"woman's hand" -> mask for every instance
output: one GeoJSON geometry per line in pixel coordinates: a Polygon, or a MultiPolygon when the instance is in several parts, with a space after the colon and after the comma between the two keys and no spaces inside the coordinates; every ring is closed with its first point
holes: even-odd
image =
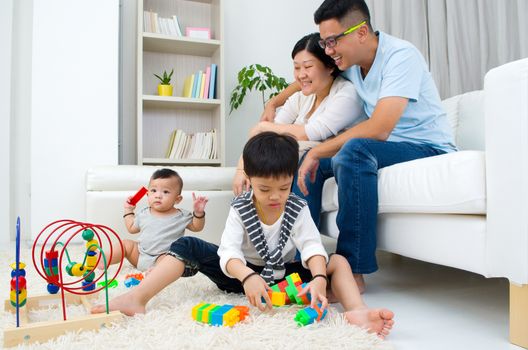
{"type": "Polygon", "coordinates": [[[232,187],[234,195],[237,196],[245,192],[249,191],[250,185],[249,179],[247,177],[243,169],[237,169],[233,181],[232,187]]]}
{"type": "Polygon", "coordinates": [[[267,291],[271,289],[260,275],[256,274],[249,277],[245,282],[243,286],[245,294],[250,304],[256,307],[261,311],[265,311],[267,309],[272,309],[272,304],[267,291]],[[265,303],[261,302],[264,298],[265,303]]]}

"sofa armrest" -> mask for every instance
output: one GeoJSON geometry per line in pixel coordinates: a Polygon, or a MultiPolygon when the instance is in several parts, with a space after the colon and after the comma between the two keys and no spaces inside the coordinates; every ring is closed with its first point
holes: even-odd
{"type": "Polygon", "coordinates": [[[485,78],[485,118],[487,205],[487,217],[486,252],[489,277],[506,277],[513,283],[528,284],[528,90],[528,59],[522,59],[490,70],[485,78]]]}

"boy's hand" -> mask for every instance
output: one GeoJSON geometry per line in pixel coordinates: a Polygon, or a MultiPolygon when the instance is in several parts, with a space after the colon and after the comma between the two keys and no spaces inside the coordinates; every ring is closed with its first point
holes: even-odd
{"type": "Polygon", "coordinates": [[[197,197],[193,191],[192,195],[193,201],[193,209],[195,214],[199,216],[201,216],[205,211],[205,207],[208,200],[205,196],[199,196],[197,197]]]}
{"type": "Polygon", "coordinates": [[[134,196],[129,196],[125,202],[124,205],[125,212],[134,212],[134,211],[136,207],[135,205],[132,205],[129,203],[130,199],[134,196]]]}
{"type": "Polygon", "coordinates": [[[254,275],[249,278],[244,284],[243,286],[245,294],[250,304],[256,307],[261,311],[264,311],[269,308],[271,311],[272,307],[273,307],[267,291],[271,289],[260,275],[254,275]],[[262,297],[265,301],[265,304],[262,303],[262,297]]]}
{"type": "Polygon", "coordinates": [[[309,283],[307,285],[298,295],[300,296],[304,295],[310,291],[311,297],[311,307],[314,308],[319,303],[321,303],[321,310],[326,309],[328,305],[328,301],[326,297],[326,291],[327,283],[324,278],[315,278],[309,283]]]}

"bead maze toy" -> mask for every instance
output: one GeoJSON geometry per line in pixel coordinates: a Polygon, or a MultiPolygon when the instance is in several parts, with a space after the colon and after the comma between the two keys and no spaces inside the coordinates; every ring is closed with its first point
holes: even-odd
{"type": "Polygon", "coordinates": [[[113,277],[108,278],[107,261],[111,261],[114,253],[113,239],[119,243],[118,248],[123,252],[123,245],[117,234],[107,226],[80,222],[69,220],[61,220],[55,221],[46,226],[38,235],[34,242],[32,249],[32,260],[37,272],[48,284],[47,289],[50,294],[32,297],[26,297],[26,286],[24,266],[19,260],[20,225],[17,219],[17,232],[16,261],[13,268],[11,286],[11,299],[5,303],[5,310],[17,313],[17,327],[6,327],[4,334],[4,346],[8,347],[23,343],[29,343],[37,341],[44,341],[69,331],[100,329],[122,318],[122,314],[117,311],[110,312],[108,305],[108,285],[115,280],[122,266],[122,258],[113,277]],[[82,316],[67,320],[66,310],[67,303],[84,305],[88,312],[91,308],[89,297],[101,290],[105,290],[106,308],[106,313],[82,316]],[[58,300],[62,310],[63,320],[29,323],[27,313],[31,310],[49,306],[54,300],[58,300]],[[67,248],[69,243],[80,234],[85,241],[86,249],[80,263],[72,260],[67,248]],[[102,258],[104,270],[94,269],[102,258]],[[97,289],[98,280],[102,280],[102,285],[97,289]],[[108,260],[103,248],[108,248],[108,260]],[[19,313],[24,315],[20,321],[19,313]],[[63,262],[64,257],[68,262],[63,262]]]}
{"type": "Polygon", "coordinates": [[[295,316],[294,321],[296,321],[299,326],[305,326],[313,323],[317,321],[318,322],[324,319],[327,314],[327,309],[321,310],[321,304],[317,304],[315,308],[307,307],[303,309],[298,311],[295,316]]]}
{"type": "Polygon", "coordinates": [[[222,306],[214,304],[202,302],[203,303],[198,304],[192,308],[192,318],[197,321],[205,324],[209,324],[215,326],[227,326],[232,327],[237,323],[244,320],[249,313],[249,308],[246,306],[236,306],[227,304],[222,306]]]}

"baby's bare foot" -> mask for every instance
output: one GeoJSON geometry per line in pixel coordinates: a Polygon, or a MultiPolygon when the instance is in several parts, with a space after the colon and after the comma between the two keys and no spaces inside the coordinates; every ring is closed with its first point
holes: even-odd
{"type": "MultiPolygon", "coordinates": [[[[110,311],[119,311],[128,316],[132,316],[137,313],[145,313],[145,305],[135,298],[132,292],[128,292],[113,299],[109,301],[109,307],[110,311]]],[[[106,305],[96,305],[91,309],[91,313],[102,313],[106,312],[106,305]]]]}
{"type": "Polygon", "coordinates": [[[389,333],[394,323],[394,313],[387,309],[372,309],[364,308],[348,311],[347,310],[344,314],[345,319],[350,323],[357,326],[368,329],[368,333],[376,333],[383,340],[389,333]]]}

